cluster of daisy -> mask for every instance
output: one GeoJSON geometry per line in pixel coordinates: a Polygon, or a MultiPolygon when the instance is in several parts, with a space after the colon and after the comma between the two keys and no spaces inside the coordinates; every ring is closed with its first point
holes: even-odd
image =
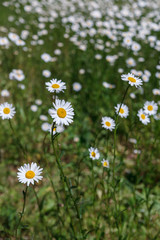
{"type": "MultiPolygon", "coordinates": [[[[89,155],[92,160],[99,160],[100,158],[100,154],[97,148],[90,147],[88,150],[89,150],[89,155]]],[[[109,168],[109,161],[105,159],[104,158],[101,162],[103,166],[104,167],[109,168]]]]}
{"type": "Polygon", "coordinates": [[[24,46],[25,44],[26,43],[22,40],[21,40],[19,36],[15,33],[10,32],[8,35],[8,38],[18,46],[24,46]]]}
{"type": "MultiPolygon", "coordinates": [[[[133,74],[129,73],[127,74],[125,74],[121,76],[121,77],[123,81],[127,81],[131,86],[140,87],[142,84],[142,80],[134,76],[133,74]]],[[[102,127],[108,130],[113,131],[111,130],[115,129],[116,124],[114,119],[110,118],[112,117],[104,116],[106,117],[102,117],[102,127]]],[[[115,106],[116,114],[120,116],[122,118],[127,118],[129,114],[129,110],[127,106],[128,105],[126,105],[122,103],[123,104],[117,104],[117,106],[115,106]]]]}
{"type": "MultiPolygon", "coordinates": [[[[53,135],[56,133],[60,133],[64,129],[63,125],[68,125],[73,122],[74,111],[70,102],[65,102],[65,100],[60,100],[56,98],[55,101],[54,103],[53,101],[53,108],[49,109],[49,113],[53,120],[53,122],[55,125],[53,129],[53,135]]],[[[49,92],[57,94],[57,93],[64,92],[64,91],[66,88],[66,84],[60,80],[54,79],[53,79],[49,81],[51,82],[46,82],[46,87],[49,92]]],[[[50,130],[51,132],[51,129],[50,130]]]]}
{"type": "Polygon", "coordinates": [[[156,115],[158,109],[158,105],[153,101],[146,101],[143,108],[139,110],[137,116],[138,116],[140,121],[145,125],[148,125],[146,124],[150,123],[150,119],[149,116],[153,116],[156,115]]]}
{"type": "Polygon", "coordinates": [[[18,69],[13,69],[12,72],[9,73],[9,79],[12,80],[23,81],[25,78],[25,76],[22,70],[18,69]]]}

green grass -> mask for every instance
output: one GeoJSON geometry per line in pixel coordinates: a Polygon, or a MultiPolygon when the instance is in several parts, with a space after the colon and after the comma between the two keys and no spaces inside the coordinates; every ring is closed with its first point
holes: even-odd
{"type": "MultiPolygon", "coordinates": [[[[159,188],[160,172],[160,143],[159,138],[160,126],[159,121],[151,117],[151,123],[146,126],[141,123],[137,116],[138,110],[143,107],[145,100],[159,102],[159,96],[153,95],[152,89],[159,88],[159,81],[155,76],[159,59],[159,52],[152,48],[144,40],[133,39],[141,44],[141,49],[136,57],[131,50],[122,46],[122,39],[115,43],[106,36],[97,35],[92,39],[97,43],[98,39],[103,40],[103,46],[107,41],[115,46],[109,49],[109,53],[95,49],[94,44],[90,43],[88,35],[85,40],[89,42],[88,47],[86,51],[82,51],[68,39],[64,37],[65,29],[61,22],[61,16],[54,23],[54,29],[49,28],[52,23],[46,22],[45,24],[48,34],[38,38],[45,40],[43,45],[31,45],[32,35],[37,35],[38,30],[38,13],[25,13],[21,3],[17,14],[14,2],[10,7],[4,7],[1,1],[0,6],[0,27],[5,27],[7,32],[0,28],[0,36],[7,36],[9,32],[14,32],[20,35],[22,30],[29,29],[29,37],[25,40],[28,51],[23,51],[23,47],[19,47],[12,43],[7,50],[0,45],[0,90],[9,89],[10,97],[6,99],[1,96],[0,103],[7,101],[15,106],[16,114],[11,121],[14,129],[14,135],[10,128],[9,120],[0,120],[0,239],[16,239],[15,232],[23,205],[23,193],[25,186],[17,181],[17,169],[25,163],[35,162],[43,168],[43,180],[33,186],[38,196],[38,203],[32,187],[28,188],[25,211],[18,229],[18,239],[54,239],[58,240],[83,239],[94,240],[109,239],[129,240],[136,239],[140,240],[151,239],[158,240],[160,236],[159,226],[160,222],[159,212],[160,208],[159,188]],[[58,97],[72,103],[75,113],[74,122],[69,126],[55,140],[56,149],[65,177],[60,174],[52,146],[50,133],[46,134],[41,128],[43,122],[38,118],[42,114],[48,116],[48,122],[52,124],[52,120],[48,113],[48,109],[52,107],[52,96],[45,87],[45,82],[52,78],[62,79],[66,84],[67,88],[63,93],[59,93],[58,97]],[[115,118],[115,106],[122,101],[123,96],[127,87],[127,83],[121,80],[121,74],[117,72],[119,68],[123,68],[125,73],[129,73],[131,68],[127,67],[126,60],[132,56],[137,62],[135,69],[140,71],[149,70],[151,74],[150,81],[143,84],[144,93],[140,94],[139,90],[134,87],[130,87],[124,102],[129,108],[130,113],[127,119],[119,119],[116,139],[115,179],[113,176],[114,132],[107,133],[106,129],[102,130],[101,119],[104,115],[115,118]],[[14,69],[22,69],[25,75],[25,80],[20,83],[25,85],[24,91],[17,87],[18,82],[9,80],[9,73],[14,69]],[[59,42],[64,44],[61,55],[57,57],[57,61],[46,63],[41,59],[41,55],[45,52],[53,56],[59,42]],[[92,145],[98,148],[101,154],[101,160],[93,161],[89,158],[89,149],[92,145]],[[41,99],[42,103],[37,112],[32,112],[30,108],[36,99],[41,99]],[[104,58],[108,55],[117,55],[123,53],[112,65],[104,58]],[[82,88],[80,92],[74,92],[72,85],[75,81],[81,83],[82,88]],[[101,84],[105,81],[116,85],[116,89],[107,89],[101,84]],[[52,72],[51,78],[46,79],[41,73],[45,68],[52,72]],[[101,162],[103,158],[108,159],[110,163],[110,169],[103,168],[101,162]],[[17,139],[19,139],[27,154],[23,155],[17,139]],[[95,55],[99,53],[102,55],[102,60],[96,60],[95,55]],[[129,141],[130,137],[136,139],[137,143],[133,144],[129,141]],[[136,99],[130,98],[130,93],[136,93],[136,99]],[[83,75],[79,74],[79,69],[86,69],[83,75]],[[15,17],[13,22],[8,21],[9,16],[15,17]],[[19,23],[20,16],[24,19],[25,23],[19,23]],[[143,57],[145,62],[139,62],[138,57],[143,57]],[[140,154],[133,153],[135,149],[141,150],[140,154]],[[77,207],[81,218],[77,217],[76,207],[77,207]],[[80,222],[83,226],[80,232],[80,222]]],[[[114,1],[121,8],[125,1],[114,1]]],[[[160,36],[159,32],[151,32],[152,35],[160,36]]],[[[144,15],[151,10],[147,8],[143,11],[144,15]]],[[[125,27],[124,31],[128,31],[128,27],[123,23],[125,27]]],[[[69,35],[75,35],[72,31],[69,35]]],[[[141,21],[141,16],[137,21],[141,21]]]]}

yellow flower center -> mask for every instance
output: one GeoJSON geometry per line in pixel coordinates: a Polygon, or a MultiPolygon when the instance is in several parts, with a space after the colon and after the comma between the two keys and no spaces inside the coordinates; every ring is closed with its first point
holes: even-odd
{"type": "Polygon", "coordinates": [[[66,110],[63,108],[59,108],[57,111],[57,115],[61,118],[65,118],[67,114],[66,115],[66,110]]]}
{"type": "Polygon", "coordinates": [[[122,115],[124,113],[124,109],[120,108],[120,111],[119,111],[122,115]]]}
{"type": "Polygon", "coordinates": [[[105,167],[109,164],[106,162],[104,162],[103,165],[105,167]]]}
{"type": "Polygon", "coordinates": [[[52,84],[52,88],[58,89],[60,87],[59,84],[52,84]]]}
{"type": "Polygon", "coordinates": [[[128,80],[131,82],[136,82],[136,79],[132,77],[128,77],[128,80]]]}
{"type": "Polygon", "coordinates": [[[153,106],[151,105],[150,105],[146,108],[150,111],[154,110],[153,109],[153,106]]]}
{"type": "Polygon", "coordinates": [[[105,121],[106,126],[109,127],[111,126],[111,123],[107,121],[106,123],[105,121]]]}
{"type": "Polygon", "coordinates": [[[92,157],[95,157],[96,156],[95,152],[93,152],[91,153],[92,157]]]}
{"type": "Polygon", "coordinates": [[[56,131],[56,126],[54,129],[53,127],[53,132],[56,131]]]}
{"type": "Polygon", "coordinates": [[[141,118],[144,120],[146,118],[144,114],[141,114],[141,118]]]}
{"type": "Polygon", "coordinates": [[[34,178],[35,174],[32,170],[30,170],[26,172],[25,177],[29,179],[30,179],[34,178]]]}
{"type": "Polygon", "coordinates": [[[9,114],[10,112],[10,108],[7,107],[3,109],[3,113],[5,114],[9,114]]]}

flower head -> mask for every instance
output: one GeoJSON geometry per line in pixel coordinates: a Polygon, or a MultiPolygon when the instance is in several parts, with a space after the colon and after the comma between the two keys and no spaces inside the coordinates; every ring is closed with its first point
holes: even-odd
{"type": "Polygon", "coordinates": [[[101,162],[103,166],[104,167],[109,168],[109,161],[104,159],[103,158],[103,162],[102,160],[101,162]]]}
{"type": "Polygon", "coordinates": [[[150,121],[150,120],[148,116],[144,111],[145,110],[141,109],[138,111],[137,117],[138,116],[140,121],[145,125],[146,125],[151,122],[150,121]]]}
{"type": "Polygon", "coordinates": [[[115,122],[112,118],[108,117],[102,117],[102,127],[106,129],[109,129],[111,132],[115,127],[115,122]]]}
{"type": "Polygon", "coordinates": [[[123,104],[121,105],[122,104],[117,104],[116,108],[115,106],[116,112],[118,115],[119,113],[119,116],[123,118],[123,117],[126,118],[127,118],[128,114],[129,116],[129,111],[127,106],[123,104]]]}
{"type": "Polygon", "coordinates": [[[142,80],[137,77],[136,77],[131,73],[127,73],[129,74],[123,74],[121,77],[122,80],[124,81],[128,81],[131,86],[140,87],[142,84],[142,80]]]}
{"type": "Polygon", "coordinates": [[[55,79],[51,79],[53,80],[50,80],[50,82],[45,83],[47,87],[45,88],[47,88],[49,92],[54,92],[58,93],[62,91],[63,93],[64,89],[66,89],[65,83],[60,80],[55,79]]]}
{"type": "Polygon", "coordinates": [[[21,166],[18,170],[17,176],[19,181],[20,182],[26,184],[27,184],[28,187],[30,184],[30,183],[34,185],[34,181],[38,182],[40,180],[44,177],[42,176],[40,176],[42,172],[43,168],[40,168],[40,167],[36,165],[38,164],[32,162],[30,166],[30,164],[24,164],[24,166],[21,166]]]}
{"type": "Polygon", "coordinates": [[[0,118],[1,116],[3,120],[6,119],[12,119],[15,113],[16,113],[15,108],[12,106],[13,105],[6,102],[0,105],[0,118]]]}
{"type": "Polygon", "coordinates": [[[88,149],[90,154],[90,158],[93,160],[98,159],[100,158],[100,154],[97,148],[94,148],[92,147],[88,149]]]}
{"type": "Polygon", "coordinates": [[[56,103],[53,103],[54,108],[50,109],[49,108],[49,113],[53,119],[54,122],[58,125],[68,125],[73,122],[74,111],[70,102],[66,102],[63,100],[56,99],[55,102],[56,103]]]}
{"type": "Polygon", "coordinates": [[[149,102],[150,101],[146,101],[144,105],[144,110],[146,114],[151,115],[155,115],[156,114],[158,109],[158,105],[153,101],[149,102]]]}

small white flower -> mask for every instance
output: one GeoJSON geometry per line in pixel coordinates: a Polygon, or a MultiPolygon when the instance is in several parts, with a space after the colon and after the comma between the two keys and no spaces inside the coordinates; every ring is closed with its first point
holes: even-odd
{"type": "Polygon", "coordinates": [[[108,82],[103,82],[102,84],[105,88],[110,89],[114,89],[116,86],[114,84],[106,83],[108,82]]]}
{"type": "Polygon", "coordinates": [[[45,115],[40,115],[40,120],[45,121],[49,120],[47,119],[49,118],[45,115]]]}
{"type": "Polygon", "coordinates": [[[45,83],[47,87],[46,87],[49,92],[54,92],[58,93],[62,91],[63,93],[65,88],[66,90],[66,86],[65,83],[60,80],[55,79],[51,79],[53,80],[50,80],[50,82],[47,82],[45,83]]]}
{"type": "Polygon", "coordinates": [[[52,58],[49,54],[45,53],[41,55],[41,59],[45,62],[51,62],[52,60],[52,58]]]}
{"type": "Polygon", "coordinates": [[[10,104],[6,102],[0,105],[0,116],[3,120],[6,119],[12,119],[15,113],[16,113],[15,108],[11,105],[13,104],[10,104]]]}
{"type": "Polygon", "coordinates": [[[115,122],[112,118],[108,117],[102,117],[102,127],[106,129],[109,129],[111,132],[115,127],[115,122]]]}
{"type": "Polygon", "coordinates": [[[9,97],[10,95],[9,91],[5,89],[1,91],[1,96],[4,97],[9,97]]]}
{"type": "Polygon", "coordinates": [[[9,45],[9,42],[7,38],[5,37],[0,37],[0,46],[5,46],[9,45]]]}
{"type": "Polygon", "coordinates": [[[98,159],[100,158],[100,154],[97,148],[90,147],[89,149],[88,149],[90,154],[90,158],[93,160],[98,159]]]}
{"type": "Polygon", "coordinates": [[[9,39],[14,42],[18,40],[19,38],[20,37],[16,34],[11,32],[8,34],[9,39]]]}
{"type": "Polygon", "coordinates": [[[73,90],[77,92],[81,90],[82,86],[80,83],[76,82],[74,83],[73,83],[72,87],[73,85],[73,90]]]}
{"type": "Polygon", "coordinates": [[[127,73],[129,74],[125,74],[121,76],[121,79],[124,81],[128,81],[131,86],[140,87],[142,84],[142,80],[137,77],[136,77],[131,73],[127,73]]]}
{"type": "Polygon", "coordinates": [[[151,115],[155,115],[157,113],[158,107],[157,103],[153,102],[155,101],[148,102],[150,101],[146,101],[144,105],[144,110],[146,114],[151,115]]]}
{"type": "Polygon", "coordinates": [[[13,69],[11,73],[10,72],[9,77],[11,80],[15,80],[20,81],[24,80],[25,76],[22,70],[18,69],[13,69]]]}
{"type": "Polygon", "coordinates": [[[123,104],[122,105],[121,104],[117,104],[116,108],[115,106],[116,112],[118,115],[119,113],[119,116],[123,118],[123,117],[126,118],[127,118],[128,114],[129,116],[129,111],[127,106],[123,104]],[[121,106],[121,108],[119,107],[121,106]]]}
{"type": "Polygon", "coordinates": [[[63,125],[68,125],[73,122],[74,111],[71,104],[68,102],[66,102],[63,100],[56,99],[55,102],[56,103],[53,103],[54,108],[50,109],[49,108],[49,113],[54,120],[53,121],[58,125],[65,124],[63,125]]]}
{"type": "Polygon", "coordinates": [[[159,95],[160,97],[160,89],[153,89],[152,91],[153,95],[159,95]]]}
{"type": "MultiPolygon", "coordinates": [[[[55,133],[60,133],[64,131],[64,126],[62,125],[58,125],[54,127],[53,130],[53,135],[57,134],[55,133]]],[[[50,134],[52,131],[52,125],[51,123],[49,130],[50,134]]]]}
{"type": "Polygon", "coordinates": [[[138,111],[137,117],[138,116],[140,121],[145,125],[146,125],[151,122],[150,121],[150,120],[148,116],[144,111],[145,110],[141,109],[138,111]]]}
{"type": "Polygon", "coordinates": [[[103,166],[104,167],[109,168],[109,161],[104,159],[103,158],[103,162],[102,160],[101,162],[103,166]]]}
{"type": "Polygon", "coordinates": [[[41,105],[42,104],[42,100],[40,99],[36,99],[35,102],[37,105],[41,105]]]}
{"type": "Polygon", "coordinates": [[[31,105],[30,109],[32,110],[30,111],[36,112],[38,109],[37,105],[31,105]]]}
{"type": "Polygon", "coordinates": [[[51,72],[48,70],[43,70],[42,75],[47,78],[51,76],[51,72]]]}
{"type": "Polygon", "coordinates": [[[19,39],[15,41],[15,44],[18,46],[24,46],[25,44],[25,42],[23,40],[19,39]]]}
{"type": "Polygon", "coordinates": [[[129,67],[133,67],[136,66],[136,63],[134,59],[132,58],[130,58],[126,60],[126,62],[129,67]]]}
{"type": "Polygon", "coordinates": [[[133,51],[137,52],[141,49],[141,45],[135,42],[131,45],[133,46],[131,47],[133,51]]]}
{"type": "Polygon", "coordinates": [[[38,182],[44,177],[42,176],[41,175],[43,168],[40,168],[40,167],[36,165],[38,164],[32,162],[30,166],[30,164],[24,164],[24,166],[21,166],[18,170],[17,176],[19,181],[20,182],[26,184],[27,184],[28,187],[30,184],[30,183],[34,185],[34,181],[38,182]]]}

